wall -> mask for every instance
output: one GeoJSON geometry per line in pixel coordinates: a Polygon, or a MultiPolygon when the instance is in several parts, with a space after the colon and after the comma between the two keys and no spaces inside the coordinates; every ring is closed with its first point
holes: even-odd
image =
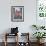
{"type": "Polygon", "coordinates": [[[17,27],[15,26],[19,27],[19,32],[30,32],[30,36],[32,36],[32,32],[33,32],[31,28],[29,27],[33,24],[36,24],[36,0],[0,0],[0,34],[4,34],[2,33],[7,32],[9,31],[10,33],[10,30],[6,30],[12,27],[17,27]],[[24,6],[24,22],[11,22],[11,6],[24,6]]]}

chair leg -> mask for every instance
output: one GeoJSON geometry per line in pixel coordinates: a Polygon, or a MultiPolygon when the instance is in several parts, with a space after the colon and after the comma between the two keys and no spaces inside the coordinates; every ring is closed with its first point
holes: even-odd
{"type": "Polygon", "coordinates": [[[17,46],[18,46],[18,33],[17,35],[17,46]]]}
{"type": "Polygon", "coordinates": [[[5,40],[5,46],[7,46],[7,42],[5,40]]]}

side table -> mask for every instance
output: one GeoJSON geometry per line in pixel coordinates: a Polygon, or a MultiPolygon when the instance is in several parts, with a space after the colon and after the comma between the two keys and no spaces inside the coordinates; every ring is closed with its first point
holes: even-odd
{"type": "Polygon", "coordinates": [[[14,40],[17,40],[16,45],[14,46],[18,46],[18,40],[18,33],[13,34],[7,33],[5,35],[5,46],[7,46],[7,38],[9,38],[6,36],[10,36],[9,37],[12,36],[17,36],[16,39],[17,37],[17,39],[14,40]]]}

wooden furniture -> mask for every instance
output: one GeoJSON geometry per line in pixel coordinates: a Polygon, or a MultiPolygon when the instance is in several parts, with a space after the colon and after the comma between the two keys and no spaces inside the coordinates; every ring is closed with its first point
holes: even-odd
{"type": "Polygon", "coordinates": [[[10,39],[10,36],[16,36],[17,38],[15,38],[17,41],[15,46],[18,46],[18,32],[17,34],[13,34],[7,33],[5,35],[5,46],[7,46],[8,42],[7,41],[8,35],[10,39]]]}
{"type": "MultiPolygon", "coordinates": [[[[29,33],[21,33],[21,35],[22,37],[26,36],[26,38],[27,39],[26,42],[25,41],[20,43],[18,42],[18,33],[17,34],[10,34],[10,33],[7,33],[5,34],[5,46],[7,46],[8,45],[7,38],[10,38],[10,36],[16,36],[16,38],[15,39],[17,40],[17,42],[15,43],[16,45],[15,46],[21,46],[21,45],[23,46],[24,43],[24,46],[30,46],[30,42],[29,42],[29,33]],[[20,45],[20,44],[22,44],[20,45]]],[[[24,39],[24,38],[23,38],[24,39]]]]}
{"type": "Polygon", "coordinates": [[[26,44],[26,46],[30,46],[29,37],[29,33],[21,33],[21,36],[24,36],[22,37],[26,36],[27,42],[25,42],[26,44]]]}

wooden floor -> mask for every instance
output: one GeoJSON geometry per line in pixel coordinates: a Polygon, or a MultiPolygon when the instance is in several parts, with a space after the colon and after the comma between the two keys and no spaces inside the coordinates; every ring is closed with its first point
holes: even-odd
{"type": "MultiPolygon", "coordinates": [[[[7,46],[15,46],[15,41],[14,43],[10,42],[10,44],[9,42],[7,46]]],[[[29,43],[32,45],[29,46],[37,46],[37,43],[31,42],[33,43],[29,43]]],[[[2,44],[0,41],[0,46],[4,46],[4,45],[3,41],[2,44]]],[[[46,46],[46,43],[45,43],[41,46],[46,46]]],[[[22,45],[21,44],[21,46],[22,46],[22,45]]],[[[25,45],[24,44],[24,46],[25,46],[25,45]]]]}

